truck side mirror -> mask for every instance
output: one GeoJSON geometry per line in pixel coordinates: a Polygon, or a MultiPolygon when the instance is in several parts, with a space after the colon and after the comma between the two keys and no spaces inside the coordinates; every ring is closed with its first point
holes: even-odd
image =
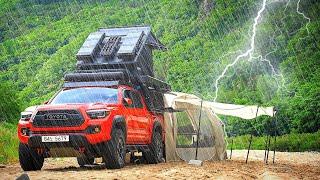
{"type": "Polygon", "coordinates": [[[131,106],[133,102],[132,103],[132,99],[128,98],[124,98],[124,102],[125,102],[127,106],[131,106]]]}

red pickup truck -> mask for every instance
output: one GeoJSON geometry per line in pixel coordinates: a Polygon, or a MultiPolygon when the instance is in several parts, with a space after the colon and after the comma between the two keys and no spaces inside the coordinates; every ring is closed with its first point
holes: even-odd
{"type": "Polygon", "coordinates": [[[144,159],[149,163],[157,163],[162,161],[164,156],[164,115],[165,110],[163,94],[171,91],[170,85],[154,77],[152,54],[152,50],[166,50],[165,46],[154,36],[149,26],[135,26],[131,27],[102,28],[95,32],[91,32],[76,55],[76,71],[65,75],[63,88],[48,102],[31,110],[29,109],[22,113],[18,126],[18,136],[20,140],[19,151],[19,158],[21,166],[24,170],[40,170],[46,157],[76,157],[80,166],[93,164],[96,157],[102,157],[107,168],[120,168],[124,166],[126,152],[142,152],[144,159]]]}
{"type": "Polygon", "coordinates": [[[22,169],[26,171],[35,170],[40,170],[44,162],[44,158],[51,157],[77,157],[78,164],[81,166],[93,164],[96,157],[102,157],[107,168],[122,168],[125,163],[125,157],[126,153],[135,151],[142,152],[143,156],[148,163],[157,163],[163,161],[164,151],[164,119],[163,114],[149,111],[145,102],[145,98],[141,96],[140,92],[127,85],[110,86],[105,86],[64,88],[59,92],[49,101],[43,105],[38,106],[32,110],[27,110],[21,113],[21,118],[18,125],[18,136],[20,141],[19,148],[19,158],[22,169]]]}

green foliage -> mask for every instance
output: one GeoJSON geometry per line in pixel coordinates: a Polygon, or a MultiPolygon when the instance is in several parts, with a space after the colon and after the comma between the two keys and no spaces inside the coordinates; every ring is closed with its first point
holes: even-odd
{"type": "Polygon", "coordinates": [[[17,161],[18,153],[18,138],[16,134],[17,134],[16,124],[6,123],[0,122],[0,164],[6,163],[13,162],[17,161]]]}
{"type": "MultiPolygon", "coordinates": [[[[308,151],[320,151],[320,131],[313,133],[303,133],[299,134],[293,133],[280,136],[279,135],[276,139],[276,143],[274,143],[274,137],[271,138],[270,145],[270,149],[273,150],[275,146],[277,151],[299,152],[308,151]]],[[[230,137],[227,139],[229,143],[228,145],[228,149],[231,149],[232,138],[233,140],[233,149],[247,149],[249,144],[250,135],[242,135],[244,136],[230,137]]],[[[262,136],[260,137],[253,137],[253,139],[251,149],[262,150],[264,150],[266,146],[267,137],[266,136],[262,136]]]]}
{"type": "Polygon", "coordinates": [[[5,121],[9,122],[14,119],[18,119],[20,111],[19,105],[17,101],[16,91],[13,89],[11,84],[8,82],[4,83],[1,83],[0,86],[0,101],[1,99],[0,108],[0,123],[1,121],[5,121]]]}

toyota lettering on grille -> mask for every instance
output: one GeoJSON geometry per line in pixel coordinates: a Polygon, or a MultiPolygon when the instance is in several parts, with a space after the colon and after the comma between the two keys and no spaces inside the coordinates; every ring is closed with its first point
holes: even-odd
{"type": "Polygon", "coordinates": [[[48,120],[67,120],[68,119],[68,115],[66,114],[45,114],[44,118],[48,120]]]}

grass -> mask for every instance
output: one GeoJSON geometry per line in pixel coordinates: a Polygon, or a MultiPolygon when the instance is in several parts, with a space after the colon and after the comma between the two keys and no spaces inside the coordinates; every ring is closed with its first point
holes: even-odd
{"type": "MultiPolygon", "coordinates": [[[[315,133],[288,134],[280,136],[277,137],[276,143],[275,145],[273,137],[271,140],[270,146],[272,150],[275,146],[277,151],[297,152],[310,151],[319,151],[320,153],[320,131],[319,131],[315,133]]],[[[232,140],[233,138],[233,149],[247,149],[249,144],[250,135],[245,135],[243,136],[231,137],[227,138],[229,144],[228,145],[228,149],[230,149],[232,140]]],[[[264,137],[253,137],[253,141],[252,144],[251,149],[261,150],[265,149],[266,136],[262,136],[264,137]]]]}
{"type": "Polygon", "coordinates": [[[7,164],[12,162],[16,162],[18,158],[18,143],[19,143],[17,135],[17,125],[15,124],[10,123],[0,122],[0,164],[7,164]]]}

